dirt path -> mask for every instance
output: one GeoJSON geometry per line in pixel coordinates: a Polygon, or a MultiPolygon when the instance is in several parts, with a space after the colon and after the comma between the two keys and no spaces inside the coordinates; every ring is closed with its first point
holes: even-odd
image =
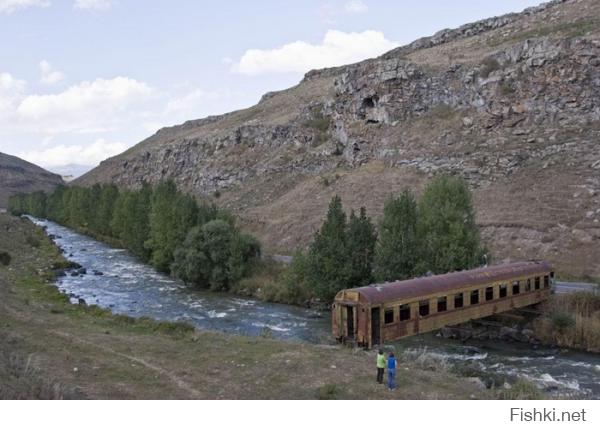
{"type": "Polygon", "coordinates": [[[157,365],[155,365],[142,358],[126,354],[116,351],[108,346],[104,346],[78,338],[73,337],[71,334],[55,330],[51,330],[50,333],[68,340],[74,342],[82,344],[92,348],[96,348],[107,354],[118,356],[139,364],[163,377],[165,377],[180,389],[187,392],[191,398],[197,399],[201,399],[205,398],[202,392],[195,389],[182,379],[171,372],[157,365]]]}

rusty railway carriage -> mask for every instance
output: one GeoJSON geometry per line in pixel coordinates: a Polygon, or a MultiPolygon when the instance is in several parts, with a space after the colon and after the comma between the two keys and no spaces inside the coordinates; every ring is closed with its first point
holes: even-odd
{"type": "Polygon", "coordinates": [[[554,275],[551,265],[542,261],[525,261],[402,281],[372,285],[340,291],[336,296],[332,308],[332,322],[333,334],[339,342],[350,343],[369,348],[375,345],[400,338],[430,331],[443,327],[538,303],[548,298],[554,275]]]}

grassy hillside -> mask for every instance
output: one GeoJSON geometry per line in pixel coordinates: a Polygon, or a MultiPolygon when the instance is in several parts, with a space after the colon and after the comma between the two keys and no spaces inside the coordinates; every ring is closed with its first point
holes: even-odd
{"type": "Polygon", "coordinates": [[[38,166],[16,157],[6,154],[0,152],[0,208],[6,208],[8,204],[8,198],[12,195],[20,193],[30,193],[36,191],[51,191],[57,186],[64,183],[60,176],[47,171],[38,166]]]}
{"type": "Polygon", "coordinates": [[[341,194],[345,207],[365,206],[374,219],[380,216],[385,198],[408,186],[418,193],[434,176],[442,173],[464,177],[473,191],[483,237],[495,260],[536,258],[550,260],[562,276],[600,276],[600,261],[593,256],[600,254],[600,152],[597,143],[600,133],[597,111],[600,47],[600,3],[596,0],[555,1],[523,11],[444,30],[378,57],[347,66],[309,72],[296,87],[265,95],[257,105],[247,109],[165,128],[122,154],[107,160],[77,181],[84,185],[108,181],[127,188],[172,178],[181,189],[203,197],[213,197],[236,213],[245,225],[262,240],[269,252],[288,253],[306,245],[320,224],[332,195],[341,194]]]}

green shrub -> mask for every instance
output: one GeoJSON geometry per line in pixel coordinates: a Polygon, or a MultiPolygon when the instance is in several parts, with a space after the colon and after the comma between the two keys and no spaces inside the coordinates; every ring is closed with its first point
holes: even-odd
{"type": "Polygon", "coordinates": [[[123,325],[131,325],[136,323],[138,321],[134,318],[126,315],[122,315],[118,314],[120,315],[115,315],[113,316],[113,320],[117,323],[123,325]]]}
{"type": "Polygon", "coordinates": [[[333,384],[327,384],[318,388],[317,391],[316,396],[318,400],[333,400],[338,399],[341,391],[337,385],[333,384]]]}
{"type": "Polygon", "coordinates": [[[168,335],[180,337],[185,335],[189,333],[193,333],[195,331],[195,327],[188,323],[180,321],[161,321],[156,324],[155,331],[168,335]]]}
{"type": "Polygon", "coordinates": [[[77,263],[63,259],[62,260],[53,262],[51,266],[52,271],[53,270],[67,270],[71,269],[80,268],[81,266],[77,263]]]}
{"type": "Polygon", "coordinates": [[[329,129],[331,120],[328,116],[318,115],[304,122],[305,126],[322,132],[326,132],[329,129]]]}
{"type": "Polygon", "coordinates": [[[519,379],[513,384],[511,388],[502,390],[499,393],[498,398],[501,400],[539,400],[545,398],[544,394],[540,391],[534,383],[529,381],[525,379],[519,379]]]}
{"type": "Polygon", "coordinates": [[[8,266],[10,263],[12,258],[10,254],[8,252],[4,251],[0,251],[0,264],[6,266],[8,266]]]}
{"type": "Polygon", "coordinates": [[[84,308],[86,313],[92,316],[97,317],[108,317],[112,315],[112,312],[108,309],[100,308],[99,306],[95,305],[90,305],[84,308]]]}
{"type": "Polygon", "coordinates": [[[486,57],[482,62],[482,67],[480,70],[480,76],[484,78],[486,78],[493,72],[500,69],[501,67],[499,63],[496,59],[490,57],[486,57]]]}
{"type": "Polygon", "coordinates": [[[551,315],[551,319],[554,329],[560,333],[564,333],[568,329],[575,325],[575,320],[573,316],[565,312],[559,311],[551,315]]]}
{"type": "Polygon", "coordinates": [[[267,339],[271,339],[274,337],[273,332],[269,327],[264,327],[261,329],[260,336],[261,337],[267,339]]]}
{"type": "Polygon", "coordinates": [[[25,240],[26,243],[32,247],[37,248],[39,248],[41,244],[40,239],[30,235],[28,235],[25,240]]]}
{"type": "Polygon", "coordinates": [[[209,288],[213,290],[227,290],[238,281],[248,275],[260,254],[260,244],[253,236],[240,232],[230,223],[221,219],[216,219],[208,222],[201,227],[194,227],[188,233],[183,244],[176,249],[173,263],[171,267],[174,274],[185,282],[191,283],[202,288],[209,288]]]}
{"type": "Polygon", "coordinates": [[[509,95],[515,92],[515,89],[511,83],[507,81],[503,81],[501,85],[500,86],[500,90],[501,94],[505,95],[509,95]]]}
{"type": "Polygon", "coordinates": [[[446,120],[450,120],[456,116],[458,112],[451,106],[447,104],[443,103],[438,105],[437,105],[430,109],[430,115],[438,119],[446,120]]]}

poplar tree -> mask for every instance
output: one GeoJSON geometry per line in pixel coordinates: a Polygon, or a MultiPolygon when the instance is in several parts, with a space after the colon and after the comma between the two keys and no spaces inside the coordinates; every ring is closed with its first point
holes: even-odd
{"type": "Polygon", "coordinates": [[[375,247],[377,236],[374,225],[366,214],[366,209],[361,206],[358,217],[352,209],[349,220],[347,231],[347,240],[348,254],[347,261],[349,273],[349,287],[358,287],[367,285],[372,282],[372,270],[375,247]]]}
{"type": "Polygon", "coordinates": [[[326,218],[319,230],[316,234],[308,252],[307,268],[309,280],[317,296],[326,301],[331,301],[337,292],[348,287],[350,277],[348,260],[347,231],[347,222],[340,197],[336,195],[330,202],[326,218]]]}
{"type": "Polygon", "coordinates": [[[173,257],[172,253],[174,249],[169,242],[169,231],[174,220],[172,209],[176,189],[173,182],[157,184],[153,194],[150,214],[149,218],[150,228],[150,233],[148,241],[146,243],[146,247],[151,250],[151,264],[160,271],[167,272],[172,261],[173,257]]]}
{"type": "Polygon", "coordinates": [[[390,197],[384,204],[383,217],[379,226],[379,235],[375,257],[375,278],[379,281],[391,281],[408,279],[414,275],[418,256],[417,217],[417,204],[414,194],[406,188],[399,197],[390,197]]]}
{"type": "Polygon", "coordinates": [[[90,225],[93,226],[96,233],[106,236],[111,236],[112,233],[110,225],[112,218],[115,203],[119,195],[119,190],[115,185],[110,184],[100,186],[98,197],[95,192],[90,195],[90,204],[93,208],[90,217],[90,225]],[[91,222],[92,218],[93,219],[98,221],[91,222]]]}
{"type": "Polygon", "coordinates": [[[475,212],[473,206],[471,193],[467,185],[462,179],[446,176],[440,176],[432,181],[426,188],[419,203],[418,233],[421,239],[420,261],[418,270],[421,274],[429,271],[436,273],[441,273],[472,268],[477,266],[481,263],[483,251],[480,245],[480,238],[478,228],[475,222],[475,212]]]}

